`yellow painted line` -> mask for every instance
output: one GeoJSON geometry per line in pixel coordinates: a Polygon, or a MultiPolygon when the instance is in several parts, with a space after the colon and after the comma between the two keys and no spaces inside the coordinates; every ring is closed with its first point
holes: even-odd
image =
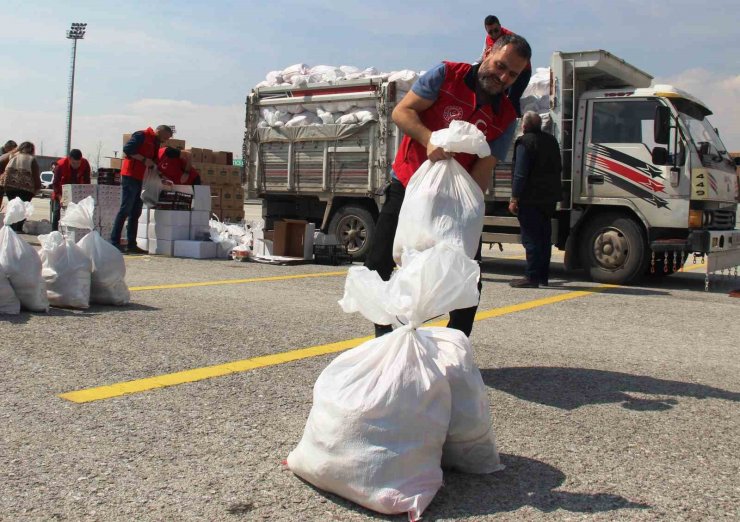
{"type": "MultiPolygon", "coordinates": [[[[157,376],[75,391],[60,394],[59,397],[77,403],[85,403],[147,391],[158,388],[194,382],[251,370],[344,351],[355,347],[373,338],[369,336],[263,356],[157,376]]],[[[613,285],[602,285],[587,291],[577,291],[480,312],[476,315],[476,321],[492,318],[586,296],[614,287],[613,285]]],[[[446,320],[431,323],[431,326],[445,326],[446,320]]]]}
{"type": "Polygon", "coordinates": [[[266,282],[313,278],[336,276],[343,276],[347,274],[347,271],[337,271],[335,272],[328,272],[310,273],[282,276],[273,276],[253,278],[237,279],[197,282],[171,284],[131,287],[128,289],[131,291],[142,291],[200,287],[235,284],[241,284],[257,282],[266,282]]]}

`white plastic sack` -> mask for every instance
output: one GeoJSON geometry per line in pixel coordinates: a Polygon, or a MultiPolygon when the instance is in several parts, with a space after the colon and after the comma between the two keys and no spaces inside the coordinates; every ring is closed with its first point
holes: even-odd
{"type": "Polygon", "coordinates": [[[335,124],[335,119],[333,114],[324,110],[320,108],[316,108],[316,113],[323,123],[324,124],[335,124]]]}
{"type": "Polygon", "coordinates": [[[409,70],[402,70],[394,72],[388,77],[388,81],[392,81],[396,82],[397,90],[409,91],[418,78],[419,76],[415,71],[409,70]]]}
{"type": "Polygon", "coordinates": [[[77,244],[91,261],[92,265],[90,300],[91,303],[121,306],[130,303],[130,293],[125,281],[126,268],[123,256],[117,248],[103,239],[97,231],[93,231],[81,239],[77,244]]]}
{"type": "Polygon", "coordinates": [[[350,113],[344,115],[337,118],[336,119],[336,123],[339,124],[355,124],[359,121],[356,114],[354,113],[350,113]]]}
{"type": "MultiPolygon", "coordinates": [[[[21,306],[25,309],[38,312],[48,311],[49,304],[46,294],[46,285],[42,276],[42,265],[37,251],[30,245],[16,234],[9,226],[30,217],[32,212],[32,205],[27,202],[22,202],[19,198],[15,198],[6,204],[6,212],[4,220],[4,225],[0,230],[0,267],[7,278],[21,306]]],[[[9,305],[14,306],[14,302],[10,300],[9,305]]]]}
{"type": "Polygon", "coordinates": [[[163,184],[159,174],[155,167],[151,167],[146,170],[143,180],[141,198],[144,204],[148,207],[155,207],[159,200],[159,195],[163,188],[163,184]]]}
{"type": "Polygon", "coordinates": [[[16,315],[20,313],[20,302],[13,289],[7,276],[0,266],[0,314],[12,315],[16,315]]]}
{"type": "MultiPolygon", "coordinates": [[[[447,241],[462,248],[470,258],[474,257],[477,251],[482,231],[485,208],[483,192],[463,167],[454,158],[433,163],[428,160],[421,165],[408,184],[401,209],[393,247],[393,255],[395,262],[400,264],[403,252],[412,250],[423,251],[442,241],[447,241]]],[[[429,140],[434,144],[452,152],[474,153],[482,157],[490,155],[490,149],[482,132],[470,123],[455,120],[451,123],[449,128],[434,132],[429,140]]]]}
{"type": "Polygon", "coordinates": [[[306,126],[323,122],[316,114],[306,111],[296,115],[284,125],[287,127],[291,127],[306,126]]]}
{"type": "Polygon", "coordinates": [[[367,109],[363,110],[360,110],[353,112],[360,123],[363,123],[371,121],[378,121],[378,115],[377,110],[373,109],[367,109]]]}
{"type": "Polygon", "coordinates": [[[42,262],[42,274],[47,284],[47,296],[52,306],[85,309],[89,307],[91,283],[92,262],[80,248],[72,241],[63,237],[61,233],[55,231],[47,235],[38,236],[41,243],[40,257],[42,262]]]}
{"type": "Polygon", "coordinates": [[[284,69],[280,74],[284,82],[291,83],[294,76],[304,75],[308,73],[310,68],[305,64],[295,64],[284,69]]]}
{"type": "Polygon", "coordinates": [[[95,227],[94,215],[95,201],[92,196],[88,196],[77,203],[71,202],[68,205],[64,216],[61,218],[60,223],[63,227],[88,230],[93,230],[95,227]]]}
{"type": "Polygon", "coordinates": [[[272,71],[266,74],[266,82],[271,86],[275,86],[283,83],[282,71],[272,71]]]}
{"type": "Polygon", "coordinates": [[[286,111],[282,110],[278,110],[273,108],[264,108],[261,113],[264,120],[269,126],[274,127],[279,127],[284,126],[286,122],[292,118],[291,114],[286,111]]]}
{"type": "Polygon", "coordinates": [[[386,282],[365,267],[352,267],[348,275],[341,305],[347,313],[358,311],[372,321],[384,324],[406,325],[385,336],[370,341],[337,357],[321,374],[314,387],[314,401],[302,439],[286,461],[292,471],[315,486],[342,496],[377,512],[391,514],[408,512],[411,521],[419,518],[442,484],[441,458],[451,416],[451,386],[436,360],[450,364],[469,349],[469,339],[460,331],[443,328],[418,328],[425,320],[453,309],[472,306],[478,302],[477,281],[479,272],[477,264],[458,249],[447,244],[440,244],[426,252],[409,254],[403,267],[386,282]],[[443,358],[440,354],[440,348],[449,351],[443,358]],[[448,349],[457,343],[460,349],[448,349]]]}

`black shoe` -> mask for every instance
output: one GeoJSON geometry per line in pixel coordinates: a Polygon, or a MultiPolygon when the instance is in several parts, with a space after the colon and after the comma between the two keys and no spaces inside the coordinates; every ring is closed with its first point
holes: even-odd
{"type": "Polygon", "coordinates": [[[522,278],[520,279],[516,279],[509,282],[509,286],[516,288],[538,288],[539,284],[536,282],[526,278],[522,278]]]}
{"type": "Polygon", "coordinates": [[[136,245],[126,246],[126,253],[132,255],[147,255],[150,253],[149,252],[140,248],[136,245]]]}

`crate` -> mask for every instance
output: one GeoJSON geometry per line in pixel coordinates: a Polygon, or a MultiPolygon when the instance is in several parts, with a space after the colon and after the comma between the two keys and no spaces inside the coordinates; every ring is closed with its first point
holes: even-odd
{"type": "Polygon", "coordinates": [[[191,210],[193,195],[187,193],[176,191],[161,191],[157,205],[157,209],[176,210],[191,210]]]}
{"type": "Polygon", "coordinates": [[[349,264],[353,262],[353,256],[347,252],[346,245],[339,244],[337,245],[314,245],[313,250],[315,264],[337,266],[343,264],[349,264]]]}

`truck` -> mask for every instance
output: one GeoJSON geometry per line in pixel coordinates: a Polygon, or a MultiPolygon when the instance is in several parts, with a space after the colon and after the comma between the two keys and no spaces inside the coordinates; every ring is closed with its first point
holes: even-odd
{"type": "MultiPolygon", "coordinates": [[[[710,109],[698,99],[673,85],[651,85],[654,77],[606,51],[553,52],[550,66],[549,105],[545,129],[558,139],[562,156],[562,199],[552,220],[553,244],[565,253],[565,268],[584,269],[593,282],[628,285],[644,276],[663,276],[679,270],[691,253],[707,261],[707,288],[709,273],[733,270],[740,264],[740,230],[735,229],[739,192],[736,168],[740,159],[730,157],[715,128],[709,123],[710,109]]],[[[261,198],[266,226],[281,218],[300,218],[314,222],[321,230],[336,236],[356,258],[362,258],[371,246],[392,163],[402,136],[390,117],[397,100],[396,84],[380,79],[363,79],[298,87],[259,87],[248,94],[243,155],[248,197],[261,198]],[[301,104],[306,107],[329,102],[375,107],[377,118],[364,124],[274,128],[260,124],[261,110],[301,104]]],[[[511,152],[495,166],[485,198],[486,212],[481,240],[488,244],[521,243],[518,220],[507,209],[511,191],[512,169],[511,152]]]]}

